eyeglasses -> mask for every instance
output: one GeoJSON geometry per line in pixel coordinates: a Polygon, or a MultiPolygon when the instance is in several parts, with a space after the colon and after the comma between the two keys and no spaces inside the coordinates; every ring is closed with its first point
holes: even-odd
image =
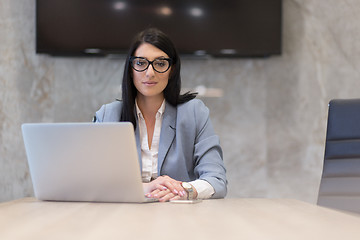
{"type": "Polygon", "coordinates": [[[170,68],[172,61],[170,58],[158,58],[152,61],[147,60],[146,58],[140,57],[131,57],[130,59],[130,63],[132,67],[135,71],[142,72],[148,69],[149,65],[152,65],[152,67],[155,71],[159,73],[163,73],[165,72],[170,68]]]}

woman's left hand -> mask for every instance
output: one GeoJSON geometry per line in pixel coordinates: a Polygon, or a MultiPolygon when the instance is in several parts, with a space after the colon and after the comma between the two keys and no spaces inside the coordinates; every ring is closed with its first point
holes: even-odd
{"type": "Polygon", "coordinates": [[[160,202],[165,202],[170,200],[174,200],[187,199],[186,194],[184,195],[186,196],[180,196],[179,194],[175,194],[170,191],[169,189],[163,190],[155,189],[157,190],[155,190],[146,196],[148,196],[154,198],[158,198],[160,202]]]}
{"type": "Polygon", "coordinates": [[[156,179],[146,185],[146,192],[149,192],[145,195],[148,197],[157,198],[161,201],[165,201],[183,199],[187,199],[187,194],[183,187],[181,186],[181,182],[171,178],[171,177],[164,175],[165,176],[160,176],[156,179]]]}

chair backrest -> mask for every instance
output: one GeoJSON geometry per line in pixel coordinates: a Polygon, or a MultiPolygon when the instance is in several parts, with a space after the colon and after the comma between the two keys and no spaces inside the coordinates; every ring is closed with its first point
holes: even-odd
{"type": "Polygon", "coordinates": [[[342,210],[360,213],[360,99],[338,99],[330,101],[329,105],[327,129],[323,171],[320,186],[318,200],[318,205],[334,208],[342,210]]]}

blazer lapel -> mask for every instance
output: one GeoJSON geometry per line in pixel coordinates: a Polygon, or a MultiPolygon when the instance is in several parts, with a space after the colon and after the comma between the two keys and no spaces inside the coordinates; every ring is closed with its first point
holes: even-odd
{"type": "Polygon", "coordinates": [[[158,157],[158,173],[160,176],[161,170],[161,168],[164,162],[164,160],[168,152],[170,147],[173,142],[175,137],[176,127],[176,119],[177,113],[176,108],[166,102],[165,112],[163,117],[161,130],[158,157]]]}

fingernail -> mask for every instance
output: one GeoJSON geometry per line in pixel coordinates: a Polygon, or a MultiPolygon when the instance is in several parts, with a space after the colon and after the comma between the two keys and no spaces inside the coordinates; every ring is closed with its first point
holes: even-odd
{"type": "Polygon", "coordinates": [[[174,191],[177,195],[178,193],[178,192],[175,188],[174,191]]]}

